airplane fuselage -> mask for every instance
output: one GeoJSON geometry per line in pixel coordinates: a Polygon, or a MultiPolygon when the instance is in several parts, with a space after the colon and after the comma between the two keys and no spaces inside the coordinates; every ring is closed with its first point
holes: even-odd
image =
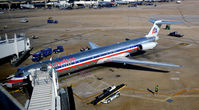
{"type": "Polygon", "coordinates": [[[28,70],[33,68],[37,68],[41,67],[42,64],[46,64],[53,67],[58,73],[58,76],[78,70],[86,67],[91,66],[96,64],[105,63],[104,60],[108,58],[120,56],[126,56],[130,54],[131,53],[135,52],[140,49],[140,46],[147,43],[153,42],[157,39],[154,37],[148,37],[150,38],[144,37],[140,37],[142,38],[137,38],[135,39],[109,45],[93,49],[81,52],[80,52],[66,56],[61,57],[50,60],[45,61],[33,64],[23,67],[23,68],[20,72],[24,73],[24,75],[28,74],[28,70]]]}

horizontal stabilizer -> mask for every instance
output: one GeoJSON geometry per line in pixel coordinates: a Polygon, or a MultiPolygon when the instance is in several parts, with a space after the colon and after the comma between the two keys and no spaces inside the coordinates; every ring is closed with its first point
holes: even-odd
{"type": "Polygon", "coordinates": [[[159,20],[151,19],[148,21],[153,23],[153,26],[149,32],[145,37],[155,37],[153,36],[157,37],[160,30],[161,25],[164,24],[183,24],[183,22],[175,21],[167,21],[159,20]]]}
{"type": "Polygon", "coordinates": [[[99,46],[94,43],[90,41],[89,44],[91,49],[99,48],[101,46],[99,46]]]}
{"type": "Polygon", "coordinates": [[[148,20],[152,23],[161,24],[183,24],[183,22],[177,21],[165,21],[159,20],[152,19],[148,20]]]}
{"type": "Polygon", "coordinates": [[[124,57],[122,58],[114,58],[108,59],[108,62],[122,63],[131,64],[139,64],[148,65],[159,66],[163,66],[178,67],[183,67],[183,65],[168,64],[166,63],[153,62],[149,61],[143,61],[139,60],[131,59],[124,57]]]}

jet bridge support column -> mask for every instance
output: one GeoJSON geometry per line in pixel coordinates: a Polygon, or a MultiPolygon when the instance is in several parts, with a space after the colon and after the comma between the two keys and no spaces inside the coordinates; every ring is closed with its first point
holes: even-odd
{"type": "Polygon", "coordinates": [[[19,58],[18,47],[17,42],[17,38],[15,33],[14,36],[14,45],[15,51],[17,58],[19,58]]]}

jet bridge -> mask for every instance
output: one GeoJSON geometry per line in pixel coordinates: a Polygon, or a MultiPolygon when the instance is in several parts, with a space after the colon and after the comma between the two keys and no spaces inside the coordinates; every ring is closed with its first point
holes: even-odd
{"type": "Polygon", "coordinates": [[[31,74],[29,76],[33,89],[31,98],[29,102],[26,106],[27,109],[30,110],[75,110],[75,104],[73,94],[72,87],[63,88],[59,88],[59,86],[57,74],[55,70],[51,67],[46,65],[42,65],[42,67],[40,68],[30,70],[31,74]]]}
{"type": "Polygon", "coordinates": [[[1,54],[0,55],[0,59],[7,58],[5,57],[10,57],[10,63],[15,66],[28,54],[26,53],[29,53],[32,48],[31,47],[29,38],[25,37],[25,34],[20,34],[18,35],[14,34],[14,38],[8,38],[7,34],[6,33],[4,38],[0,38],[0,50],[1,54]]]}
{"type": "Polygon", "coordinates": [[[37,69],[29,76],[32,81],[33,90],[29,105],[27,108],[27,109],[32,110],[39,110],[37,109],[46,110],[61,110],[60,100],[60,96],[59,96],[57,91],[59,88],[58,82],[57,78],[56,73],[51,67],[46,67],[47,69],[42,70],[41,68],[37,69]]]}

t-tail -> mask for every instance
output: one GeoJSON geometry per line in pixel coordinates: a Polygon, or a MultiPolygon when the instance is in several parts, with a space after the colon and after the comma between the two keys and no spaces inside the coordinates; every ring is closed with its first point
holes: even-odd
{"type": "Polygon", "coordinates": [[[153,26],[149,32],[145,37],[157,37],[158,39],[158,34],[160,30],[162,24],[182,24],[183,22],[169,21],[157,20],[151,19],[149,20],[152,24],[153,22],[153,26]]]}

